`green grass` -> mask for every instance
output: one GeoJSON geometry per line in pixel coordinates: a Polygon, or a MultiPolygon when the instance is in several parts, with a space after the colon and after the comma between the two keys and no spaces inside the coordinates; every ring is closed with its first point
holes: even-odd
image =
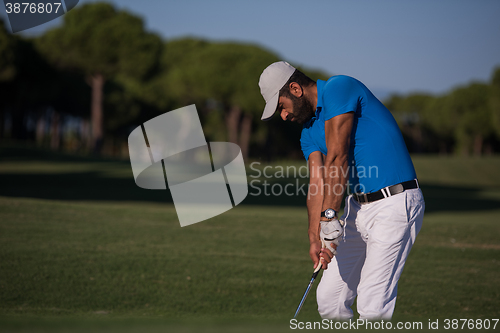
{"type": "MultiPolygon", "coordinates": [[[[243,204],[215,218],[184,228],[180,227],[173,205],[165,191],[148,191],[135,188],[128,162],[88,160],[26,148],[0,146],[0,330],[29,332],[64,331],[90,331],[227,332],[286,332],[313,269],[308,254],[306,211],[303,198],[247,198],[243,204]]],[[[423,226],[401,277],[394,321],[423,321],[450,318],[498,318],[500,306],[500,178],[496,175],[500,165],[500,158],[472,159],[417,156],[414,160],[428,207],[423,226]]],[[[302,310],[299,320],[308,321],[319,320],[313,290],[302,310]]]]}

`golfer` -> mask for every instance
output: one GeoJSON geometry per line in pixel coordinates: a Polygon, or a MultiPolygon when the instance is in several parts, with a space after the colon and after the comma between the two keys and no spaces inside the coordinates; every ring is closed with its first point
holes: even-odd
{"type": "Polygon", "coordinates": [[[398,284],[405,262],[422,224],[425,205],[412,162],[397,124],[389,111],[361,82],[351,77],[340,75],[315,82],[301,72],[285,62],[276,62],[266,68],[260,78],[259,85],[266,104],[262,119],[267,120],[277,111],[283,119],[303,124],[300,142],[304,156],[308,163],[310,180],[307,202],[309,226],[310,255],[315,266],[321,263],[325,269],[317,290],[318,311],[323,318],[334,319],[348,319],[353,317],[352,305],[357,295],[357,309],[361,319],[390,319],[394,312],[398,284]],[[343,217],[338,216],[345,190],[349,193],[345,200],[343,217]]]}

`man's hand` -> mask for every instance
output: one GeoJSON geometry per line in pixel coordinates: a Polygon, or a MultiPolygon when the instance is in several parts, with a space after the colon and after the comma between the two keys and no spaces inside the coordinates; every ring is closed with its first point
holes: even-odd
{"type": "MultiPolygon", "coordinates": [[[[309,253],[314,265],[313,267],[316,268],[321,257],[322,259],[323,257],[322,264],[322,269],[326,270],[333,257],[333,253],[328,249],[323,247],[321,242],[319,239],[316,241],[311,243],[310,245],[310,249],[309,253]]],[[[335,250],[336,248],[336,244],[334,248],[335,250]]]]}
{"type": "Polygon", "coordinates": [[[336,254],[336,249],[339,243],[340,237],[343,235],[344,231],[343,227],[344,223],[335,218],[335,219],[328,221],[320,221],[320,239],[324,241],[327,249],[334,255],[336,254]]]}

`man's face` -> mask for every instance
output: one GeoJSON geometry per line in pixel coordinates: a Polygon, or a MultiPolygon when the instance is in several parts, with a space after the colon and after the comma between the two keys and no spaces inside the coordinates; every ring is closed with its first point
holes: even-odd
{"type": "Polygon", "coordinates": [[[280,114],[282,119],[285,121],[289,120],[300,124],[304,123],[313,117],[315,110],[311,103],[305,96],[299,97],[290,94],[290,97],[281,96],[278,101],[278,107],[277,109],[280,114]]]}

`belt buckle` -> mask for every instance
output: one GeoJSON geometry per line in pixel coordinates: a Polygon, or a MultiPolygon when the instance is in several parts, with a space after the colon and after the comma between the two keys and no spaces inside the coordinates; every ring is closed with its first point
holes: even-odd
{"type": "Polygon", "coordinates": [[[389,190],[389,191],[391,194],[392,195],[398,194],[404,192],[405,190],[404,186],[400,183],[400,184],[393,185],[389,190]]]}
{"type": "Polygon", "coordinates": [[[367,194],[365,193],[363,193],[364,203],[368,203],[368,201],[367,194]]]}

